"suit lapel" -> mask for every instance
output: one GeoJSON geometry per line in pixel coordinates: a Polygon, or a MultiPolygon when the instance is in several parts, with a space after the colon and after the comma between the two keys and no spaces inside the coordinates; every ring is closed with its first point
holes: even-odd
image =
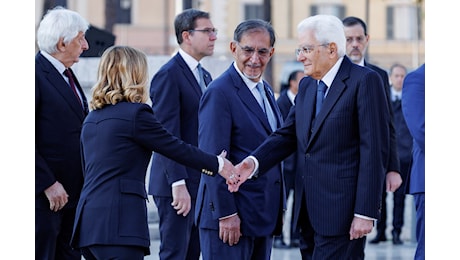
{"type": "Polygon", "coordinates": [[[260,121],[267,132],[271,133],[272,131],[267,118],[264,112],[255,98],[243,80],[233,66],[231,63],[230,75],[233,81],[233,85],[237,88],[237,94],[241,100],[248,108],[248,110],[252,112],[260,121]]]}
{"type": "MultiPolygon", "coordinates": [[[[329,92],[323,102],[321,109],[319,113],[315,119],[315,122],[313,128],[311,128],[311,135],[309,139],[307,144],[307,148],[311,144],[311,140],[313,140],[318,133],[320,128],[324,121],[330,113],[332,109],[339,100],[343,92],[346,88],[345,81],[349,74],[351,63],[345,56],[335,78],[329,88],[329,92]]],[[[315,93],[312,94],[316,96],[316,86],[315,89],[315,93]]]]}
{"type": "MultiPolygon", "coordinates": [[[[190,86],[191,86],[198,97],[199,98],[201,98],[202,94],[201,88],[195,77],[193,73],[178,52],[175,56],[177,63],[182,71],[181,73],[178,73],[178,75],[184,75],[186,80],[188,81],[190,86]]],[[[206,76],[205,79],[206,81],[206,76]]]]}
{"type": "MultiPolygon", "coordinates": [[[[87,112],[82,107],[78,101],[75,97],[75,95],[72,90],[63,77],[49,61],[42,55],[38,53],[40,62],[43,70],[46,74],[46,78],[55,89],[63,98],[77,115],[79,118],[83,119],[87,112]]],[[[84,93],[77,80],[76,79],[76,84],[83,97],[84,93]]],[[[86,101],[86,98],[83,99],[86,101]]]]}

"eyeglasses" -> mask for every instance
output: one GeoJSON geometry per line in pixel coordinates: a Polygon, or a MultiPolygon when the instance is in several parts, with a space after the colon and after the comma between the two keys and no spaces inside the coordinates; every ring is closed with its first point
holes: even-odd
{"type": "Polygon", "coordinates": [[[319,47],[321,46],[325,47],[329,45],[329,43],[327,43],[323,44],[310,46],[306,46],[299,48],[295,49],[295,54],[297,57],[302,53],[304,55],[312,53],[314,51],[315,47],[319,47]]]}
{"type": "Polygon", "coordinates": [[[214,28],[207,28],[205,29],[197,29],[187,30],[190,32],[199,31],[197,32],[207,33],[210,37],[212,36],[216,36],[218,32],[218,29],[214,28]]]}
{"type": "Polygon", "coordinates": [[[258,55],[258,56],[262,58],[268,58],[273,47],[268,48],[270,49],[264,48],[262,48],[257,50],[254,48],[247,46],[241,46],[238,41],[236,43],[241,49],[246,57],[252,57],[256,51],[258,55]]]}

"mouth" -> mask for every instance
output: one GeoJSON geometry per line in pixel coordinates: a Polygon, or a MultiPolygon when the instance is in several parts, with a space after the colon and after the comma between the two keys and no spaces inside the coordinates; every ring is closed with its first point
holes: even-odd
{"type": "Polygon", "coordinates": [[[356,50],[352,50],[354,51],[351,51],[351,55],[360,55],[360,52],[356,50]]]}

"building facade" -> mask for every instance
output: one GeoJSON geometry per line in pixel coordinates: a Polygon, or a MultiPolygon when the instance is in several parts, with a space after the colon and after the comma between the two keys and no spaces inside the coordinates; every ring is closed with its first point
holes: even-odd
{"type": "MultiPolygon", "coordinates": [[[[385,69],[389,68],[393,63],[398,62],[412,69],[425,62],[425,0],[287,0],[283,1],[271,0],[110,0],[62,0],[53,2],[78,12],[94,26],[112,33],[115,37],[115,44],[128,45],[141,49],[150,56],[171,56],[177,49],[178,45],[175,38],[173,22],[175,15],[185,8],[192,7],[210,12],[213,24],[219,31],[213,57],[207,57],[204,61],[208,68],[215,68],[211,72],[215,78],[231,63],[232,58],[228,48],[233,36],[233,30],[241,21],[251,18],[258,18],[270,20],[276,31],[275,54],[272,59],[270,67],[265,76],[277,92],[281,82],[285,81],[290,70],[299,65],[295,60],[294,50],[297,46],[296,33],[297,24],[306,17],[317,14],[333,14],[341,19],[347,16],[358,16],[367,23],[370,40],[367,56],[369,61],[385,69]]],[[[44,12],[46,0],[36,0],[36,24],[37,26],[44,12]]]]}

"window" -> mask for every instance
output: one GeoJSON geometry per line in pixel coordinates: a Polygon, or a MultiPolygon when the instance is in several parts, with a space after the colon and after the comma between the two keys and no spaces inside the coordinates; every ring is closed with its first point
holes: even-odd
{"type": "Polygon", "coordinates": [[[419,19],[421,11],[419,7],[408,5],[394,5],[387,7],[387,26],[386,33],[387,39],[392,40],[415,40],[420,38],[421,34],[421,29],[419,25],[420,23],[419,19]]]}
{"type": "Polygon", "coordinates": [[[264,19],[264,8],[262,4],[245,4],[244,7],[244,18],[247,19],[264,19]]]}
{"type": "Polygon", "coordinates": [[[125,24],[130,24],[131,22],[131,16],[132,0],[119,0],[119,7],[117,11],[117,16],[116,23],[125,24]]]}
{"type": "Polygon", "coordinates": [[[343,5],[337,4],[315,4],[310,6],[310,15],[325,14],[337,16],[338,18],[342,20],[345,16],[345,8],[343,5]]]}

